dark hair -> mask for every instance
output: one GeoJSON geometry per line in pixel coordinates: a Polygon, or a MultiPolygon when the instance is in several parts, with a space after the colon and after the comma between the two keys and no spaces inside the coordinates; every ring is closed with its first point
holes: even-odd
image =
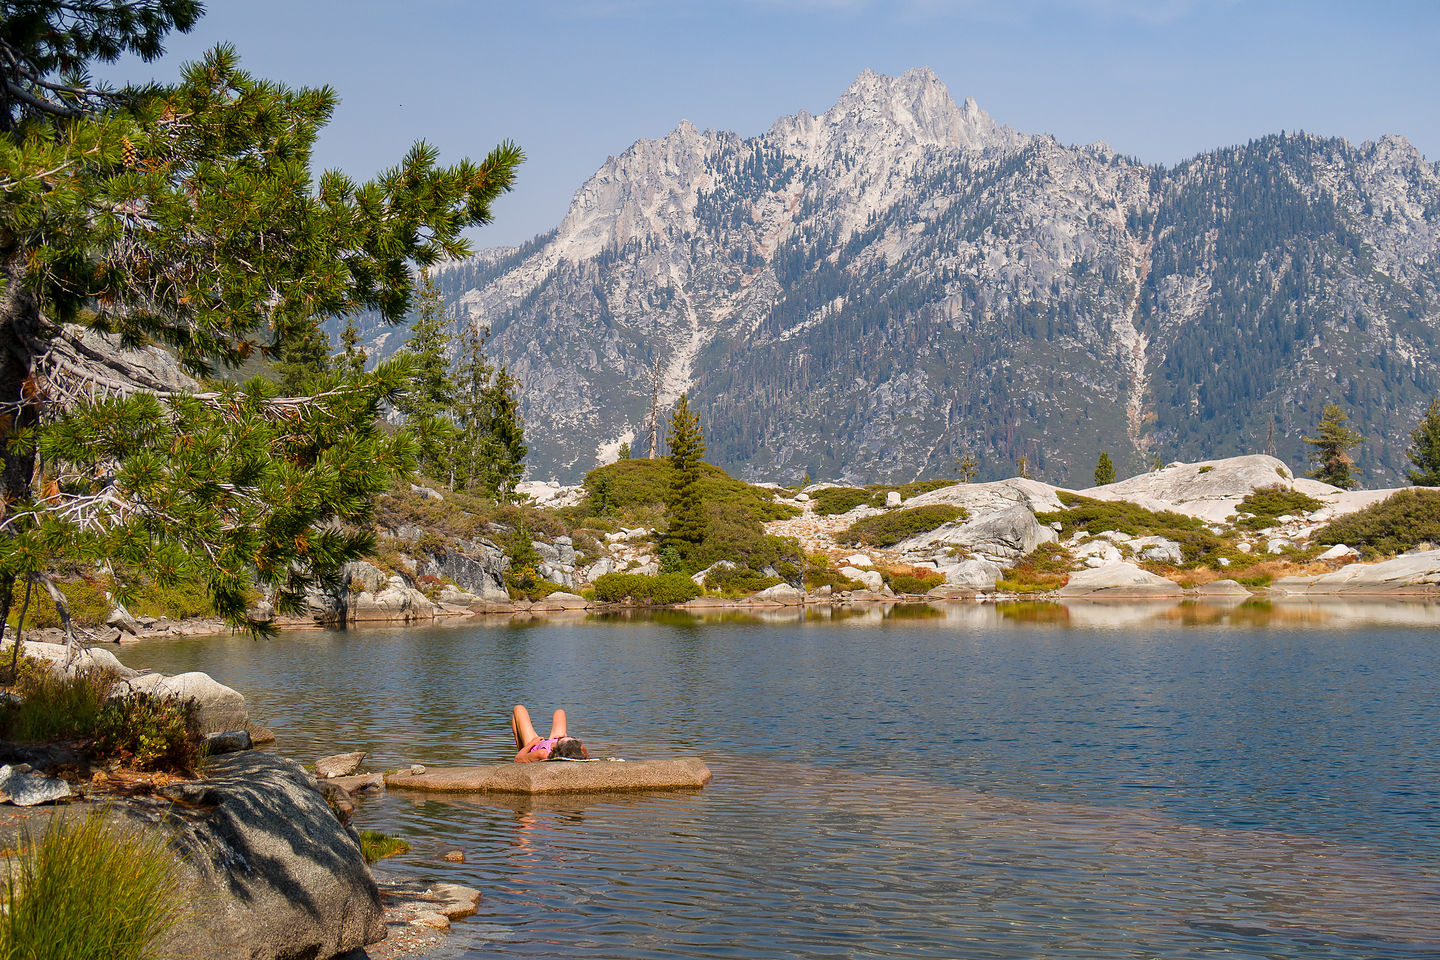
{"type": "Polygon", "coordinates": [[[573,760],[588,759],[588,753],[579,739],[566,737],[561,739],[553,746],[548,755],[547,759],[551,760],[560,759],[573,760]]]}

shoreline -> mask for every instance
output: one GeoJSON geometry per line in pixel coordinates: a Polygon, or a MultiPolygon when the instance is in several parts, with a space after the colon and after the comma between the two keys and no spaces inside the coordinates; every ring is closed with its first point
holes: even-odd
{"type": "MultiPolygon", "coordinates": [[[[670,605],[586,602],[547,605],[543,603],[493,604],[465,612],[445,612],[428,619],[366,619],[334,624],[303,617],[275,622],[280,633],[332,630],[414,628],[460,626],[470,623],[495,623],[504,620],[537,620],[663,612],[703,615],[714,613],[771,613],[827,609],[984,604],[1041,603],[1058,605],[1155,604],[1197,603],[1234,606],[1250,602],[1331,603],[1336,602],[1417,605],[1440,603],[1440,587],[1427,585],[1361,592],[1316,592],[1296,593],[1266,589],[1226,595],[1190,590],[1172,594],[1121,592],[1066,597],[1056,593],[968,593],[956,591],[939,596],[921,594],[807,597],[790,602],[771,600],[704,598],[670,605]]],[[[212,617],[177,621],[161,620],[135,634],[123,634],[118,638],[90,638],[85,646],[124,646],[156,639],[180,639],[242,633],[212,617]]],[[[63,632],[56,627],[26,632],[26,642],[64,643],[63,632]]]]}

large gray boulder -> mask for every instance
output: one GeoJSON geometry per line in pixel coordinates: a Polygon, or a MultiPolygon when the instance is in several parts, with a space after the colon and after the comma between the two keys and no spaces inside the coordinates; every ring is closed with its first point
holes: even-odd
{"type": "Polygon", "coordinates": [[[902,554],[920,552],[938,545],[961,546],[978,557],[996,562],[1016,559],[1029,553],[1041,544],[1057,540],[1057,532],[1039,523],[1031,510],[1022,506],[1012,506],[999,512],[978,516],[959,524],[948,524],[936,530],[911,538],[896,545],[895,550],[902,554]]]}
{"type": "Polygon", "coordinates": [[[1017,505],[1034,512],[1049,512],[1064,509],[1057,495],[1059,488],[1029,478],[1011,478],[987,483],[959,483],[908,498],[905,505],[909,507],[937,504],[948,504],[964,507],[973,517],[1005,511],[1017,505]]]}
{"type": "Polygon", "coordinates": [[[1057,592],[1061,597],[1095,599],[1118,598],[1175,597],[1183,595],[1183,590],[1178,584],[1142,569],[1134,564],[1122,562],[1082,570],[1072,574],[1067,585],[1057,592]]]}
{"type": "Polygon", "coordinates": [[[192,913],[168,936],[169,953],[222,960],[288,960],[292,958],[329,958],[383,939],[386,933],[378,890],[364,862],[354,835],[341,825],[313,781],[295,761],[250,750],[214,759],[207,780],[170,785],[148,803],[113,804],[110,815],[168,831],[176,851],[192,913]]]}
{"type": "Polygon", "coordinates": [[[113,689],[111,696],[121,696],[130,691],[141,692],[169,699],[194,699],[197,705],[197,715],[203,732],[208,733],[244,729],[248,723],[248,708],[244,697],[237,691],[200,672],[190,672],[173,676],[158,674],[148,674],[131,677],[113,689]]]}
{"type": "Polygon", "coordinates": [[[1002,567],[993,561],[972,559],[962,560],[946,557],[938,557],[933,560],[924,562],[916,562],[915,566],[934,570],[945,577],[945,587],[984,592],[994,591],[996,582],[1003,573],[1002,567]]]}

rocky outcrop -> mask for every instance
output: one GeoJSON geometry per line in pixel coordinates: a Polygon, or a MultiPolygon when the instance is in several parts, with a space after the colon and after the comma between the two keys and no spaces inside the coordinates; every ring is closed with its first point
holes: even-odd
{"type": "Polygon", "coordinates": [[[1122,562],[1078,571],[1071,576],[1067,585],[1058,591],[1058,595],[1065,598],[1103,599],[1118,598],[1177,597],[1183,595],[1183,590],[1174,582],[1143,570],[1134,564],[1122,562]]]}
{"type": "Polygon", "coordinates": [[[1279,578],[1271,584],[1271,591],[1282,594],[1327,595],[1347,595],[1440,594],[1440,549],[1406,554],[1387,561],[1372,564],[1352,563],[1330,573],[1315,576],[1279,578]]]}
{"type": "Polygon", "coordinates": [[[913,553],[937,546],[958,546],[983,559],[994,561],[1014,560],[1031,552],[1042,543],[1052,542],[1057,539],[1056,531],[1039,523],[1028,508],[1016,505],[997,512],[979,515],[960,524],[948,524],[934,531],[911,538],[896,545],[895,551],[902,554],[913,553]]]}

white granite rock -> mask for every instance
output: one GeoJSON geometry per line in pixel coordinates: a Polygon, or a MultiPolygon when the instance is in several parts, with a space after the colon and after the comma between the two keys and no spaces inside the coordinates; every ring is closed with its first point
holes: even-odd
{"type": "Polygon", "coordinates": [[[1161,597],[1182,595],[1183,591],[1176,583],[1148,572],[1131,563],[1113,563],[1097,568],[1082,570],[1072,574],[1067,585],[1059,591],[1059,596],[1096,598],[1113,597],[1161,597]]]}

